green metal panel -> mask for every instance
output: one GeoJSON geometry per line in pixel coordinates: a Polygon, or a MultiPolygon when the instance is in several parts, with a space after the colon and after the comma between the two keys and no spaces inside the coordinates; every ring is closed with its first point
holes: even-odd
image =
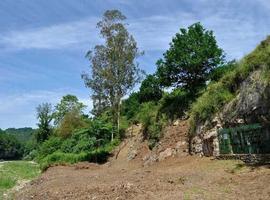
{"type": "Polygon", "coordinates": [[[257,154],[270,153],[270,138],[269,129],[265,128],[264,128],[259,124],[249,124],[251,125],[246,125],[230,128],[219,129],[218,134],[220,149],[220,153],[223,154],[249,154],[247,153],[253,154],[257,154]]]}

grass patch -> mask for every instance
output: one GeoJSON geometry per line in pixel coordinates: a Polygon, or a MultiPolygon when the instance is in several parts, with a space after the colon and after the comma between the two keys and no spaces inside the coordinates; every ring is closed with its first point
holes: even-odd
{"type": "Polygon", "coordinates": [[[12,162],[7,162],[0,164],[0,199],[4,198],[3,197],[3,194],[8,190],[14,187],[19,180],[31,180],[39,175],[40,172],[39,165],[25,161],[10,161],[12,162]]]}

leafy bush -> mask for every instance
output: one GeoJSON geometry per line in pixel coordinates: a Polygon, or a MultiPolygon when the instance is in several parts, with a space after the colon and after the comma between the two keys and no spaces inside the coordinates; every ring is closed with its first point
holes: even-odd
{"type": "Polygon", "coordinates": [[[39,160],[40,165],[42,170],[44,171],[45,170],[49,167],[56,164],[72,164],[83,161],[88,161],[92,162],[101,163],[106,162],[108,157],[109,156],[111,151],[115,148],[115,146],[119,145],[119,140],[114,140],[114,142],[111,142],[102,147],[97,148],[93,150],[84,151],[77,153],[67,153],[59,151],[56,151],[51,154],[48,155],[39,160]]]}
{"type": "Polygon", "coordinates": [[[63,138],[58,136],[52,136],[41,145],[38,151],[37,161],[39,162],[43,170],[50,166],[54,164],[75,163],[81,161],[85,161],[104,162],[110,154],[110,152],[115,146],[119,144],[118,140],[110,141],[112,131],[114,131],[113,127],[110,123],[106,123],[100,120],[94,119],[96,120],[92,120],[88,127],[88,128],[79,129],[74,132],[71,136],[67,138],[63,138]]]}
{"type": "Polygon", "coordinates": [[[65,114],[61,121],[60,120],[59,125],[56,131],[57,135],[58,135],[64,138],[70,137],[73,132],[77,129],[78,129],[82,128],[86,126],[86,122],[83,119],[83,118],[78,110],[73,110],[65,114]]]}
{"type": "Polygon", "coordinates": [[[233,60],[218,67],[213,70],[212,71],[209,76],[209,79],[212,81],[217,81],[221,79],[224,75],[233,70],[236,66],[236,62],[237,61],[233,60]]]}
{"type": "Polygon", "coordinates": [[[61,146],[63,142],[62,138],[53,136],[51,137],[47,140],[41,144],[40,148],[38,150],[38,158],[37,158],[38,160],[44,158],[42,157],[46,157],[46,156],[55,152],[60,149],[61,149],[61,146]]]}
{"type": "Polygon", "coordinates": [[[156,101],[157,102],[162,97],[162,93],[163,93],[160,86],[158,78],[154,75],[148,75],[144,80],[142,83],[138,95],[139,93],[139,99],[140,103],[152,101],[156,101]]]}
{"type": "Polygon", "coordinates": [[[121,112],[123,116],[126,116],[127,120],[134,120],[136,115],[137,115],[139,108],[140,110],[140,105],[141,105],[139,101],[139,93],[132,93],[127,99],[123,100],[122,107],[122,112],[121,112]]]}
{"type": "Polygon", "coordinates": [[[170,93],[166,93],[160,101],[160,104],[159,113],[163,113],[171,120],[182,117],[187,110],[191,101],[191,97],[189,94],[189,93],[182,89],[175,89],[170,93]]]}
{"type": "Polygon", "coordinates": [[[161,137],[163,127],[166,125],[167,121],[161,114],[158,118],[158,115],[159,105],[158,105],[154,102],[148,102],[142,104],[140,109],[136,117],[137,120],[143,124],[144,132],[144,138],[149,140],[149,147],[152,148],[154,147],[161,137]]]}
{"type": "Polygon", "coordinates": [[[67,163],[72,164],[81,161],[87,160],[87,153],[83,152],[79,154],[69,153],[64,153],[58,151],[48,155],[40,160],[39,162],[42,170],[46,170],[49,167],[54,164],[65,164],[67,163]]]}

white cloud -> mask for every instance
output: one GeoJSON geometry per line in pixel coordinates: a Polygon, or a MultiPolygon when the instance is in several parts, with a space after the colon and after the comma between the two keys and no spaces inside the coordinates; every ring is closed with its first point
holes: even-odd
{"type": "Polygon", "coordinates": [[[16,31],[12,31],[8,33],[2,35],[0,40],[0,44],[6,48],[11,49],[19,50],[24,49],[58,49],[63,48],[77,44],[85,43],[89,43],[89,41],[95,41],[99,40],[95,26],[98,20],[98,19],[93,17],[87,19],[73,22],[60,24],[46,27],[16,31]]]}
{"type": "MultiPolygon", "coordinates": [[[[185,12],[181,11],[176,13],[171,13],[167,15],[151,15],[141,18],[132,18],[128,19],[129,27],[130,32],[134,35],[139,47],[143,50],[148,51],[163,51],[167,49],[172,38],[180,27],[185,27],[193,23],[200,21],[208,28],[213,29],[220,44],[231,57],[239,58],[249,51],[255,46],[254,41],[258,41],[264,38],[266,34],[269,30],[268,26],[258,31],[256,26],[255,19],[251,21],[244,20],[241,12],[236,15],[231,13],[229,4],[223,3],[221,8],[213,12],[217,4],[212,4],[206,9],[206,3],[200,5],[207,11],[202,11],[200,14],[196,12],[185,12]]],[[[77,21],[45,27],[20,31],[14,31],[4,34],[0,38],[0,44],[6,48],[18,50],[25,49],[65,49],[66,47],[79,48],[93,46],[101,42],[96,25],[97,21],[101,19],[96,17],[92,17],[77,21]]],[[[260,0],[263,5],[270,5],[266,1],[260,0]]],[[[239,8],[240,12],[245,8],[239,8]]]]}
{"type": "Polygon", "coordinates": [[[0,128],[4,129],[16,125],[16,127],[24,127],[26,126],[35,127],[37,122],[36,117],[36,112],[35,108],[40,104],[44,102],[52,103],[50,104],[55,105],[60,101],[61,97],[67,94],[72,94],[76,95],[79,99],[83,103],[88,106],[84,113],[89,113],[92,107],[91,99],[87,96],[78,91],[69,89],[58,89],[60,90],[46,91],[34,91],[22,93],[7,95],[9,94],[1,95],[0,98],[0,128]]]}

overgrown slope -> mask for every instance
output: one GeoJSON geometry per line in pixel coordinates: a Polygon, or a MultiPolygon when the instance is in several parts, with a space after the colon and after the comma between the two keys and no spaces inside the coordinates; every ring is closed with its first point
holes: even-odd
{"type": "Polygon", "coordinates": [[[256,70],[260,70],[261,72],[258,78],[258,81],[268,84],[270,79],[269,73],[270,65],[270,36],[268,36],[266,40],[262,41],[256,48],[255,50],[246,56],[235,65],[234,69],[226,73],[219,81],[210,83],[204,92],[195,102],[191,107],[190,114],[190,136],[192,137],[195,133],[197,125],[203,123],[208,120],[209,121],[213,118],[214,114],[222,110],[226,104],[235,99],[239,92],[240,85],[256,70]]]}

